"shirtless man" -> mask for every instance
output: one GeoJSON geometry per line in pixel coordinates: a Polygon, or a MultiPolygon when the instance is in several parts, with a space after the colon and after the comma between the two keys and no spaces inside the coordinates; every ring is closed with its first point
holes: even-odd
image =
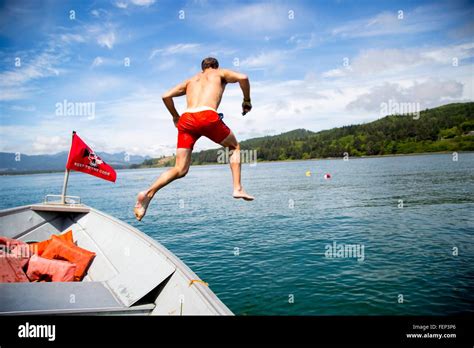
{"type": "Polygon", "coordinates": [[[164,94],[162,98],[165,105],[173,117],[173,121],[178,130],[178,136],[175,166],[160,175],[158,179],[145,191],[140,192],[137,197],[137,201],[134,209],[135,217],[140,221],[144,216],[151,200],[156,192],[173,181],[186,175],[190,167],[192,150],[196,141],[203,135],[224,147],[229,147],[233,152],[230,158],[230,164],[233,180],[233,197],[251,201],[254,197],[246,193],[241,184],[240,146],[234,134],[223,122],[216,111],[220,103],[226,84],[238,82],[243,93],[242,114],[244,115],[251,110],[250,89],[249,81],[247,75],[224,69],[219,69],[219,62],[214,58],[209,57],[204,59],[201,64],[202,72],[179,84],[164,94]],[[186,95],[187,103],[187,109],[180,117],[174,105],[173,98],[186,95]]]}

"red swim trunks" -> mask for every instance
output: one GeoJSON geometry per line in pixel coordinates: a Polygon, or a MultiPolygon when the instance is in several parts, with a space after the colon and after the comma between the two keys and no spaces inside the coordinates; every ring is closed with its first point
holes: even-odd
{"type": "Polygon", "coordinates": [[[187,112],[183,113],[179,120],[177,125],[178,131],[178,137],[177,148],[184,148],[193,149],[195,142],[203,135],[215,142],[220,144],[230,133],[231,131],[220,118],[217,112],[210,110],[203,110],[205,111],[193,112],[187,112]]]}

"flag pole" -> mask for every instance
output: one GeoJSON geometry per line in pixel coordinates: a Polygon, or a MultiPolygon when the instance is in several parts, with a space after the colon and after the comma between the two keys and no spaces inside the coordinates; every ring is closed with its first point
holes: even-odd
{"type": "Polygon", "coordinates": [[[66,169],[65,172],[61,197],[61,204],[65,204],[66,202],[66,193],[67,187],[69,175],[70,170],[66,169]]]}
{"type": "MultiPolygon", "coordinates": [[[[61,198],[61,204],[65,204],[66,202],[66,197],[67,187],[69,175],[70,170],[66,168],[64,178],[62,191],[61,198]]],[[[69,161],[70,151],[68,153],[68,157],[66,165],[69,161]]],[[[76,132],[74,131],[73,130],[72,134],[73,138],[76,132]]]]}

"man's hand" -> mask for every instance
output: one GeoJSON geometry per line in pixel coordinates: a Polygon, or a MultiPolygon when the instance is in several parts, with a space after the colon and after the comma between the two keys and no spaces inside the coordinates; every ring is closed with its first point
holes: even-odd
{"type": "Polygon", "coordinates": [[[177,125],[179,121],[180,117],[178,116],[179,117],[173,116],[173,121],[176,128],[177,128],[177,125]]]}
{"type": "Polygon", "coordinates": [[[242,105],[242,116],[249,112],[252,108],[250,97],[250,84],[247,75],[239,73],[226,69],[222,69],[223,77],[227,83],[234,83],[238,82],[242,90],[244,99],[242,105]]]}
{"type": "Polygon", "coordinates": [[[180,116],[176,109],[173,101],[173,97],[176,97],[181,96],[186,94],[186,90],[188,81],[184,81],[184,82],[179,84],[168,91],[164,94],[163,93],[162,99],[166,107],[172,116],[173,117],[173,121],[176,127],[179,120],[180,116]]]}
{"type": "Polygon", "coordinates": [[[251,111],[252,107],[251,100],[249,99],[245,99],[245,97],[242,103],[242,115],[244,115],[251,111]]]}

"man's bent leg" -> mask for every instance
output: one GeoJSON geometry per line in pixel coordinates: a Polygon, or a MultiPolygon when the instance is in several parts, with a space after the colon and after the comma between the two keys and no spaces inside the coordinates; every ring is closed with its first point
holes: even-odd
{"type": "Polygon", "coordinates": [[[232,150],[232,154],[230,158],[230,166],[232,174],[233,180],[233,198],[241,198],[245,200],[253,200],[254,197],[246,193],[241,184],[241,170],[240,149],[240,145],[232,131],[220,144],[225,147],[229,147],[230,150],[232,150]]]}
{"type": "Polygon", "coordinates": [[[149,203],[156,193],[156,192],[176,179],[184,177],[188,172],[191,161],[191,156],[192,150],[185,148],[177,148],[176,161],[175,166],[162,173],[159,177],[150,187],[147,191],[143,191],[138,194],[134,211],[136,218],[140,221],[144,217],[149,203]]]}

